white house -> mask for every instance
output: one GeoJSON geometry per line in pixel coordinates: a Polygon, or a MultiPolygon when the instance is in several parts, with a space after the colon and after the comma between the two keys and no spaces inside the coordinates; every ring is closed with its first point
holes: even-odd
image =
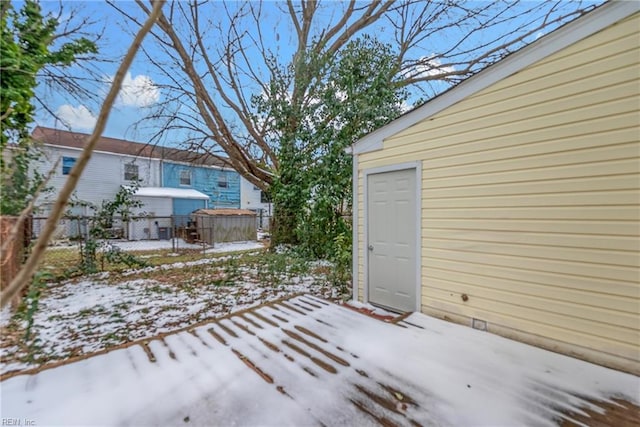
{"type": "MultiPolygon", "coordinates": [[[[76,188],[75,198],[97,205],[114,197],[122,185],[131,185],[138,180],[141,189],[162,187],[195,191],[199,197],[175,197],[154,195],[153,199],[144,198],[147,213],[153,213],[157,216],[184,215],[184,211],[219,206],[249,209],[261,212],[266,225],[271,212],[271,205],[265,201],[263,193],[231,169],[223,160],[188,151],[105,137],[101,137],[76,188]],[[190,178],[188,183],[183,182],[185,173],[190,178]],[[202,195],[207,195],[208,200],[204,205],[202,195]],[[222,188],[222,179],[226,185],[222,188]],[[160,204],[163,209],[157,209],[160,204]]],[[[88,135],[44,127],[36,127],[31,137],[42,144],[43,158],[37,167],[38,172],[45,175],[58,163],[49,184],[54,190],[44,196],[38,207],[40,216],[47,216],[54,200],[83,149],[88,135]]],[[[91,214],[85,207],[74,207],[71,211],[77,215],[91,214]]],[[[155,235],[149,230],[146,235],[155,235]]]]}
{"type": "MultiPolygon", "coordinates": [[[[139,147],[130,147],[134,149],[116,151],[117,146],[120,141],[109,138],[101,138],[103,143],[98,145],[98,149],[94,151],[76,188],[75,195],[77,199],[99,205],[104,200],[112,199],[122,185],[130,185],[139,180],[141,186],[157,187],[161,185],[160,168],[160,159],[137,155],[139,147]]],[[[38,127],[34,130],[32,138],[43,143],[42,149],[43,157],[37,168],[38,172],[45,175],[59,162],[48,184],[54,190],[43,197],[43,202],[39,204],[40,215],[47,216],[53,202],[66,181],[71,169],[81,154],[86,135],[38,127]]],[[[77,207],[73,209],[74,214],[81,215],[89,214],[84,207],[77,207]]]]}
{"type": "Polygon", "coordinates": [[[272,205],[269,200],[267,195],[259,188],[245,179],[241,177],[241,189],[240,187],[241,204],[240,208],[249,210],[256,211],[258,216],[258,221],[263,229],[268,229],[269,219],[272,215],[272,205]]]}

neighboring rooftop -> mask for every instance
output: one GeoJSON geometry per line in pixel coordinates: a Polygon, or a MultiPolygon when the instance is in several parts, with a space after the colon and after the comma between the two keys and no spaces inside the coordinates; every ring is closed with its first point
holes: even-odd
{"type": "MultiPolygon", "coordinates": [[[[148,158],[152,158],[189,163],[197,165],[224,167],[230,167],[229,163],[223,159],[208,153],[202,153],[150,144],[148,144],[101,136],[94,150],[105,152],[148,158]]],[[[85,147],[87,138],[91,135],[86,134],[38,126],[34,130],[32,134],[33,139],[44,144],[71,148],[82,149],[85,147]]]]}
{"type": "Polygon", "coordinates": [[[256,216],[256,212],[250,210],[242,209],[200,209],[194,213],[200,215],[223,216],[241,216],[243,215],[256,216]]]}
{"type": "Polygon", "coordinates": [[[163,187],[139,187],[135,193],[135,196],[154,197],[163,197],[187,199],[196,199],[209,200],[209,196],[193,189],[187,189],[163,187]]]}

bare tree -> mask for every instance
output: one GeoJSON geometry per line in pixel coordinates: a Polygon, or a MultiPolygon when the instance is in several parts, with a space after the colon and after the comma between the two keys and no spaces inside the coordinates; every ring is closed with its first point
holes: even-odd
{"type": "MultiPolygon", "coordinates": [[[[269,2],[194,1],[170,3],[153,34],[154,48],[147,51],[147,58],[165,77],[164,91],[168,99],[152,118],[165,120],[165,130],[179,128],[189,133],[186,143],[188,149],[219,156],[251,183],[272,194],[275,203],[272,243],[296,243],[299,215],[308,201],[301,198],[300,185],[307,179],[291,168],[309,149],[308,128],[304,124],[319,112],[316,106],[321,88],[326,86],[337,56],[353,42],[366,36],[391,44],[396,55],[395,76],[388,84],[407,89],[413,94],[413,103],[420,102],[453,85],[529,42],[541,34],[581,15],[594,6],[584,6],[579,2],[535,2],[504,0],[468,3],[455,0],[373,0],[369,2],[347,1],[339,2],[312,0],[269,2]]],[[[110,4],[135,24],[140,18],[112,0],[110,4]]],[[[144,15],[150,12],[145,0],[135,0],[144,15]]]]}
{"type": "Polygon", "coordinates": [[[56,45],[68,40],[86,39],[99,48],[96,52],[87,52],[81,55],[76,55],[73,67],[65,66],[58,64],[50,64],[39,71],[36,76],[39,84],[39,90],[35,92],[33,100],[34,106],[41,112],[67,127],[65,122],[58,117],[57,112],[51,109],[51,99],[55,96],[64,95],[67,99],[81,104],[100,105],[105,80],[104,69],[104,64],[117,64],[120,58],[110,58],[100,52],[104,39],[105,29],[99,18],[85,12],[83,3],[74,2],[60,2],[55,7],[49,2],[49,11],[46,18],[55,20],[59,25],[53,38],[52,43],[56,45]]]}
{"type": "Polygon", "coordinates": [[[47,220],[43,230],[35,244],[32,252],[24,265],[6,289],[0,294],[0,306],[3,307],[7,304],[28,285],[41,260],[48,243],[55,230],[58,222],[62,216],[66,205],[79,180],[82,173],[90,159],[93,150],[99,138],[106,126],[112,107],[121,88],[122,83],[129,68],[144,38],[149,32],[161,14],[162,8],[165,2],[161,0],[155,0],[147,18],[137,33],[119,67],[104,101],[93,132],[87,139],[86,145],[71,172],[64,186],[58,195],[51,214],[47,220]]]}
{"type": "MultiPolygon", "coordinates": [[[[328,76],[327,63],[351,41],[366,32],[393,45],[397,56],[397,84],[408,88],[423,100],[457,83],[544,33],[587,12],[595,6],[574,2],[534,2],[503,0],[470,3],[451,0],[374,0],[370,2],[322,2],[315,0],[287,1],[275,3],[198,1],[170,3],[154,31],[155,49],[146,50],[147,58],[167,80],[163,87],[167,100],[151,118],[164,120],[166,124],[162,132],[179,128],[189,134],[189,148],[221,156],[246,179],[264,190],[268,189],[279,169],[278,148],[284,132],[296,128],[302,119],[298,113],[313,100],[313,87],[328,76]],[[292,113],[290,122],[274,126],[268,111],[260,111],[256,106],[255,97],[286,97],[292,113]]],[[[140,23],[140,19],[116,1],[109,2],[133,23],[140,23]]],[[[142,0],[135,0],[141,10],[148,14],[151,8],[142,0]]]]}

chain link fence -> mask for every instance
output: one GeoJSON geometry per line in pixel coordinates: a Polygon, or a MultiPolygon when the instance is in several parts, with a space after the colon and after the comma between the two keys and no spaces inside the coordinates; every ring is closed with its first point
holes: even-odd
{"type": "MultiPolygon", "coordinates": [[[[170,250],[175,252],[201,250],[207,249],[224,240],[219,223],[215,229],[213,224],[205,221],[196,221],[195,215],[173,215],[171,216],[145,216],[124,218],[114,217],[108,227],[100,226],[100,240],[107,240],[117,246],[129,251],[170,250]]],[[[81,243],[97,236],[92,231],[96,224],[96,217],[88,216],[66,216],[59,221],[50,243],[50,248],[70,248],[79,247],[81,243]]],[[[236,240],[252,240],[264,238],[268,233],[271,217],[265,214],[256,212],[255,221],[252,217],[249,224],[245,223],[245,228],[253,229],[253,234],[249,233],[246,238],[240,238],[236,240]]],[[[31,242],[35,241],[44,229],[48,217],[33,217],[31,224],[31,242]]]]}
{"type": "MultiPolygon", "coordinates": [[[[98,268],[104,271],[109,267],[109,256],[104,256],[107,251],[122,251],[146,258],[152,250],[156,255],[169,256],[173,254],[202,253],[215,247],[217,230],[205,223],[196,223],[195,218],[190,215],[183,216],[154,216],[134,217],[126,219],[115,217],[109,227],[100,226],[100,233],[92,233],[97,226],[95,217],[83,216],[63,217],[58,223],[48,249],[45,254],[44,267],[55,271],[57,275],[63,275],[82,265],[84,252],[89,244],[97,244],[98,268]]],[[[44,229],[48,217],[33,217],[30,238],[33,243],[44,229]]],[[[256,240],[256,225],[253,231],[253,238],[248,240],[256,240]]]]}
{"type": "MultiPolygon", "coordinates": [[[[118,217],[114,217],[111,226],[104,230],[105,237],[109,239],[132,241],[155,240],[170,240],[177,236],[190,244],[199,239],[194,230],[195,224],[193,216],[189,215],[180,216],[174,215],[172,216],[153,216],[131,217],[126,221],[118,217]]],[[[59,221],[52,238],[52,245],[86,239],[91,233],[95,218],[90,216],[74,216],[72,217],[64,217],[59,221]]],[[[32,223],[31,238],[36,239],[42,231],[48,218],[44,217],[34,217],[32,223]]],[[[255,229],[268,233],[271,216],[260,214],[255,217],[255,229]]],[[[202,225],[197,225],[202,229],[202,225]]]]}

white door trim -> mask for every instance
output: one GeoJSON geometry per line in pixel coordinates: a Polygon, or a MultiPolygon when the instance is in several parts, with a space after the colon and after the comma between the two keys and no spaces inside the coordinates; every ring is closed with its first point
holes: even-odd
{"type": "MultiPolygon", "coordinates": [[[[380,167],[363,170],[363,213],[364,217],[363,228],[364,241],[363,250],[363,288],[364,292],[363,299],[365,303],[369,302],[369,251],[365,250],[369,246],[368,225],[368,175],[411,169],[415,170],[416,206],[415,221],[417,236],[416,243],[416,282],[415,286],[416,292],[416,304],[415,311],[421,312],[421,248],[422,244],[421,235],[421,216],[422,204],[421,199],[422,187],[421,189],[422,179],[421,175],[422,169],[422,162],[415,161],[380,167]]],[[[357,254],[354,255],[355,261],[357,263],[357,254]]],[[[357,282],[357,278],[354,278],[354,282],[357,282]]]]}

